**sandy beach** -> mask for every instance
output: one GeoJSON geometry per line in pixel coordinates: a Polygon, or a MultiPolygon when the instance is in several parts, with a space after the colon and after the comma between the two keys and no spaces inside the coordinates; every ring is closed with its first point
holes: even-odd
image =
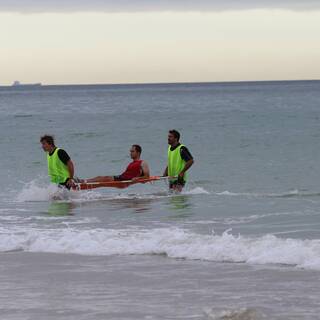
{"type": "Polygon", "coordinates": [[[121,256],[102,257],[73,255],[12,252],[0,254],[1,276],[0,302],[2,319],[14,320],[29,319],[165,319],[316,319],[320,309],[318,294],[320,289],[319,274],[315,272],[303,273],[299,270],[288,271],[285,267],[278,266],[273,269],[262,267],[170,259],[164,256],[152,257],[121,256]],[[161,269],[157,266],[161,262],[161,269]],[[276,291],[277,297],[272,293],[276,291]],[[303,290],[305,295],[301,296],[303,290]],[[318,309],[314,308],[318,304],[318,309]]]}

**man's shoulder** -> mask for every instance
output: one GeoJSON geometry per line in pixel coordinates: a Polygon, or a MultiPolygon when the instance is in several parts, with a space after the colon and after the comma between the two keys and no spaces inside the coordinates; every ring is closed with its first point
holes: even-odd
{"type": "Polygon", "coordinates": [[[70,157],[67,152],[63,149],[60,149],[59,147],[58,152],[58,156],[63,163],[64,161],[65,165],[70,159],[70,157]]]}
{"type": "Polygon", "coordinates": [[[187,146],[183,145],[181,145],[180,150],[180,152],[186,152],[184,151],[189,152],[189,150],[187,146]]]}
{"type": "Polygon", "coordinates": [[[181,146],[180,150],[180,154],[182,158],[186,161],[188,161],[194,158],[193,157],[192,155],[186,146],[182,145],[184,146],[181,146]]]}
{"type": "Polygon", "coordinates": [[[64,149],[60,148],[56,148],[59,150],[57,151],[59,155],[67,154],[67,153],[64,149]]]}
{"type": "Polygon", "coordinates": [[[172,151],[174,151],[180,147],[180,149],[182,145],[183,144],[179,143],[177,145],[173,147],[174,146],[169,146],[169,150],[172,151]]]}

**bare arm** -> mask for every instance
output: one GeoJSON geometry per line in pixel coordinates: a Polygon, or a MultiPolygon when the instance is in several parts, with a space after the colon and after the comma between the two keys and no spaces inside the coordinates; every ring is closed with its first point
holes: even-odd
{"type": "Polygon", "coordinates": [[[69,173],[69,178],[72,179],[73,179],[74,175],[74,165],[71,159],[67,162],[67,165],[69,173]]]}
{"type": "Polygon", "coordinates": [[[180,172],[178,176],[181,178],[183,178],[186,171],[193,165],[194,161],[195,160],[191,159],[190,160],[186,162],[184,169],[180,172]]]}
{"type": "Polygon", "coordinates": [[[143,176],[139,178],[149,178],[150,176],[150,170],[147,162],[145,161],[143,161],[141,167],[143,172],[143,176]]]}
{"type": "Polygon", "coordinates": [[[163,174],[164,177],[168,176],[168,167],[166,167],[163,174]]]}
{"type": "Polygon", "coordinates": [[[66,183],[68,185],[66,186],[72,187],[73,183],[74,184],[73,180],[74,174],[74,165],[71,159],[67,162],[67,166],[69,173],[69,178],[66,183]]]}

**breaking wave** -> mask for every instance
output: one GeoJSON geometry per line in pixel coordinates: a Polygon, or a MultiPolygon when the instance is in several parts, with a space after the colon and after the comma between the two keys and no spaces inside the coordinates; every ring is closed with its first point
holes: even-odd
{"type": "Polygon", "coordinates": [[[148,230],[135,228],[118,230],[112,229],[88,229],[80,230],[69,228],[50,230],[43,229],[21,228],[10,229],[0,228],[0,251],[4,252],[17,250],[33,252],[68,253],[86,255],[100,255],[104,256],[115,255],[151,255],[156,254],[165,255],[171,258],[179,258],[220,262],[256,264],[273,264],[294,266],[306,269],[320,270],[320,240],[283,239],[272,235],[267,235],[255,238],[235,236],[228,230],[221,235],[204,235],[198,234],[178,228],[161,228],[148,230]]]}

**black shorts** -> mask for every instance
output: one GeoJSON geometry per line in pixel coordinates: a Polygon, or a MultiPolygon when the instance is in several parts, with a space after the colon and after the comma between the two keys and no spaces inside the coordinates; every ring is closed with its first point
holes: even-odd
{"type": "Polygon", "coordinates": [[[71,189],[71,187],[67,185],[68,180],[69,182],[69,177],[64,183],[60,183],[59,182],[58,187],[63,188],[65,188],[69,190],[71,189]]]}
{"type": "Polygon", "coordinates": [[[70,186],[66,185],[66,183],[62,183],[58,184],[59,189],[60,188],[64,188],[68,190],[72,189],[71,188],[70,186]]]}
{"type": "Polygon", "coordinates": [[[169,181],[169,188],[171,189],[175,186],[179,186],[184,187],[186,182],[183,180],[175,180],[173,181],[169,181]]]}
{"type": "Polygon", "coordinates": [[[114,181],[123,181],[128,179],[124,179],[121,175],[115,175],[117,176],[113,176],[114,181]]]}
{"type": "Polygon", "coordinates": [[[124,181],[133,180],[131,179],[125,178],[121,175],[115,175],[117,176],[113,176],[114,181],[124,181]]]}

